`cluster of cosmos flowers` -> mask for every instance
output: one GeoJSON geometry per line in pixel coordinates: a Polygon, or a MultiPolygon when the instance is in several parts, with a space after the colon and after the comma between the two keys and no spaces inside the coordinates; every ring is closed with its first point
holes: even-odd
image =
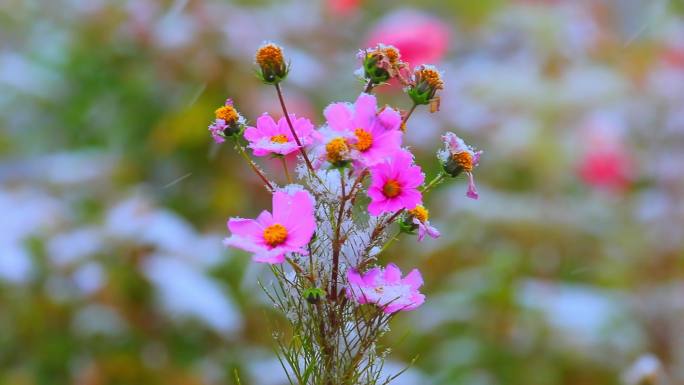
{"type": "Polygon", "coordinates": [[[288,114],[279,85],[287,76],[289,69],[281,47],[273,43],[266,43],[258,49],[256,57],[259,76],[264,83],[275,86],[283,108],[283,116],[277,119],[266,113],[258,117],[253,125],[249,125],[229,99],[215,111],[215,119],[208,128],[217,144],[232,138],[238,151],[251,152],[254,157],[282,158],[297,152],[301,161],[298,167],[300,184],[295,184],[288,173],[288,183],[281,187],[269,180],[251,158],[246,157],[272,194],[272,211],[263,211],[255,219],[231,218],[228,222],[229,236],[225,241],[226,245],[252,253],[254,262],[273,264],[291,263],[297,272],[306,270],[305,264],[317,259],[331,259],[312,252],[314,243],[328,242],[325,249],[338,249],[338,255],[325,263],[324,273],[333,274],[331,279],[316,281],[319,290],[335,300],[338,295],[337,271],[342,271],[339,293],[359,304],[373,304],[386,313],[416,309],[426,298],[418,291],[423,282],[420,272],[414,269],[404,277],[396,264],[371,267],[376,261],[373,251],[365,248],[352,252],[344,248],[344,219],[348,215],[345,207],[369,201],[362,210],[367,217],[365,242],[371,246],[387,227],[396,222],[402,233],[416,234],[420,242],[427,236],[434,238],[440,237],[439,231],[430,224],[428,210],[423,206],[423,194],[447,177],[466,175],[468,179],[467,197],[478,198],[473,178],[473,169],[478,163],[481,151],[476,151],[451,131],[443,135],[443,148],[438,151],[441,172],[428,184],[420,166],[415,163],[413,154],[403,145],[403,138],[409,117],[416,107],[427,104],[432,112],[439,109],[439,91],[444,88],[440,71],[431,66],[421,65],[411,69],[395,47],[381,45],[358,52],[362,65],[358,72],[367,86],[353,102],[334,102],[324,109],[325,122],[317,129],[309,118],[288,114]],[[389,82],[399,82],[413,103],[412,109],[405,111],[380,104],[372,89],[389,82]],[[347,255],[344,262],[340,262],[339,253],[355,254],[347,255]],[[340,215],[328,215],[331,208],[340,215]],[[320,235],[327,230],[327,236],[320,235]]]}

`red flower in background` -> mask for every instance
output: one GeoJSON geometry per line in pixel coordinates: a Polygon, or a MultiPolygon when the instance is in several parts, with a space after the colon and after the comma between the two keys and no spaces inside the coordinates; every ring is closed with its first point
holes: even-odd
{"type": "Polygon", "coordinates": [[[374,46],[380,43],[394,46],[400,50],[403,60],[414,66],[421,64],[439,62],[446,54],[450,39],[450,30],[447,24],[434,16],[413,10],[402,10],[390,14],[384,18],[370,31],[368,39],[363,46],[374,46]]]}
{"type": "Polygon", "coordinates": [[[629,185],[631,181],[629,174],[631,159],[623,152],[616,149],[596,149],[586,153],[581,161],[578,172],[584,183],[597,188],[620,192],[625,190],[629,185]]]}
{"type": "Polygon", "coordinates": [[[359,0],[327,0],[326,3],[329,12],[336,16],[346,16],[350,15],[354,13],[359,9],[361,1],[359,0]]]}
{"type": "Polygon", "coordinates": [[[584,183],[594,188],[616,192],[621,192],[626,190],[632,182],[633,164],[631,155],[623,140],[620,128],[620,122],[610,118],[598,116],[591,119],[584,129],[583,139],[585,150],[580,160],[577,171],[580,178],[584,183]]]}

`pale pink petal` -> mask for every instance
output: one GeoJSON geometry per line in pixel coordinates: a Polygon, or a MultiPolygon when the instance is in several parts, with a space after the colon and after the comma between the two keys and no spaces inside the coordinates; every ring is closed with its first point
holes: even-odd
{"type": "Polygon", "coordinates": [[[379,123],[384,129],[389,130],[399,130],[401,123],[401,118],[400,114],[396,111],[390,108],[386,108],[378,114],[377,119],[379,123]]]}
{"type": "Polygon", "coordinates": [[[229,237],[224,239],[223,243],[225,246],[237,248],[246,251],[253,253],[259,252],[264,250],[264,246],[260,244],[252,238],[243,237],[235,235],[229,237]]]}
{"type": "Polygon", "coordinates": [[[402,281],[402,283],[408,285],[414,290],[418,290],[424,283],[422,276],[419,270],[417,269],[413,269],[408,273],[402,281]]]}
{"type": "Polygon", "coordinates": [[[285,253],[282,249],[278,248],[273,248],[275,249],[267,250],[265,249],[260,252],[253,254],[253,260],[260,263],[279,264],[285,262],[285,253]]]}
{"type": "Polygon", "coordinates": [[[246,139],[251,142],[256,142],[263,137],[263,136],[259,130],[255,127],[250,127],[246,128],[243,135],[244,135],[245,139],[246,139]]]}
{"type": "Polygon", "coordinates": [[[232,234],[237,235],[244,238],[251,239],[261,239],[263,234],[264,227],[259,223],[253,219],[237,218],[231,218],[227,224],[228,228],[232,234]]]}
{"type": "Polygon", "coordinates": [[[396,264],[392,263],[391,263],[386,266],[384,273],[384,279],[386,283],[391,284],[397,283],[401,281],[401,271],[396,264]]]}
{"type": "Polygon", "coordinates": [[[364,93],[363,92],[357,99],[354,105],[355,110],[354,117],[354,128],[361,128],[370,129],[373,122],[376,117],[377,103],[375,96],[364,93]]]}
{"type": "Polygon", "coordinates": [[[340,102],[331,104],[325,108],[324,115],[329,126],[333,129],[339,131],[346,131],[354,129],[352,121],[352,112],[349,104],[340,102]]]}
{"type": "Polygon", "coordinates": [[[479,197],[474,181],[474,179],[473,174],[469,172],[470,173],[467,173],[469,181],[468,184],[467,196],[472,199],[476,199],[476,201],[479,197]]]}
{"type": "Polygon", "coordinates": [[[272,136],[277,135],[278,131],[276,123],[271,116],[267,114],[264,114],[257,118],[256,125],[259,131],[265,135],[272,136]]]}

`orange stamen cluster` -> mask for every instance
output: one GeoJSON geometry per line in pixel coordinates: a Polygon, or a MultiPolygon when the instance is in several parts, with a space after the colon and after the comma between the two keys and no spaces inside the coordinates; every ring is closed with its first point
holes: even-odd
{"type": "Polygon", "coordinates": [[[417,219],[421,222],[425,222],[428,220],[429,216],[429,212],[424,206],[420,205],[419,205],[414,208],[415,209],[409,210],[409,214],[411,215],[417,219]]]}
{"type": "Polygon", "coordinates": [[[333,139],[326,144],[326,157],[329,162],[334,164],[339,163],[345,160],[346,155],[349,150],[346,140],[343,138],[340,137],[333,139]]]}
{"type": "Polygon", "coordinates": [[[401,193],[401,187],[397,181],[393,179],[389,179],[385,184],[382,191],[385,196],[389,198],[393,198],[397,196],[401,193]]]}
{"type": "Polygon", "coordinates": [[[280,134],[271,137],[271,142],[283,144],[288,142],[288,139],[286,135],[280,134]]]}
{"type": "Polygon", "coordinates": [[[287,238],[288,233],[286,228],[280,224],[276,223],[269,226],[264,229],[263,236],[265,241],[269,246],[274,247],[279,245],[283,243],[287,238]]]}
{"type": "Polygon", "coordinates": [[[416,70],[416,77],[422,81],[426,82],[430,87],[436,90],[441,90],[445,87],[443,81],[439,72],[433,68],[427,67],[421,67],[416,70]]]}
{"type": "Polygon", "coordinates": [[[266,67],[279,67],[284,64],[284,59],[282,49],[274,43],[269,43],[262,46],[257,50],[256,57],[256,61],[259,66],[263,68],[266,67]]]}
{"type": "Polygon", "coordinates": [[[467,151],[463,151],[452,155],[453,161],[466,172],[471,172],[473,168],[473,155],[467,151]]]}
{"type": "Polygon", "coordinates": [[[371,133],[361,128],[357,128],[355,131],[355,135],[357,139],[355,146],[359,151],[364,152],[368,150],[372,146],[373,142],[373,137],[371,133]]]}
{"type": "Polygon", "coordinates": [[[229,105],[225,105],[215,110],[215,114],[216,118],[224,120],[227,124],[234,124],[238,120],[239,116],[237,112],[233,106],[229,105]]]}

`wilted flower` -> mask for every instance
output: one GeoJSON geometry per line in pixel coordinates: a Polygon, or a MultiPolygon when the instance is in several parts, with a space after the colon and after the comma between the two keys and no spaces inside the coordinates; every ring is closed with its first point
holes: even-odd
{"type": "MultiPolygon", "coordinates": [[[[363,93],[357,99],[353,106],[348,103],[334,103],[328,106],[324,112],[329,127],[338,132],[343,132],[347,141],[344,145],[350,150],[354,159],[359,161],[362,166],[370,166],[379,162],[400,149],[402,133],[399,129],[401,122],[401,116],[391,108],[385,108],[378,114],[377,109],[377,102],[375,96],[363,93]]],[[[328,157],[336,157],[336,152],[326,151],[328,157]]],[[[343,143],[338,143],[341,148],[343,143]]],[[[331,145],[327,142],[326,146],[331,145]]]]}
{"type": "Polygon", "coordinates": [[[265,43],[256,51],[256,62],[259,67],[259,78],[264,82],[268,84],[277,84],[287,77],[289,70],[289,66],[285,61],[282,49],[281,47],[273,43],[265,43]]]}
{"type": "Polygon", "coordinates": [[[417,228],[418,234],[418,240],[419,242],[423,240],[426,234],[433,238],[437,238],[442,234],[434,227],[430,225],[429,218],[429,211],[422,205],[418,205],[413,209],[408,211],[408,215],[405,222],[402,223],[402,227],[406,226],[408,231],[414,232],[417,228]]]}
{"type": "MultiPolygon", "coordinates": [[[[247,127],[244,133],[244,137],[251,143],[247,146],[252,149],[255,156],[278,155],[287,155],[297,150],[298,146],[292,134],[285,117],[281,117],[276,123],[270,115],[264,114],[257,119],[256,123],[256,127],[247,127]]],[[[290,114],[290,119],[293,125],[295,131],[303,146],[310,145],[318,134],[309,119],[303,118],[297,118],[294,114],[290,114]]]]}
{"type": "Polygon", "coordinates": [[[255,219],[231,218],[228,222],[228,227],[232,235],[224,240],[225,245],[238,248],[254,253],[253,257],[254,261],[274,264],[284,262],[286,253],[309,254],[305,247],[311,239],[316,226],[313,211],[314,199],[307,191],[299,188],[286,191],[276,191],[273,195],[273,214],[265,210],[255,219]]]}
{"type": "Polygon", "coordinates": [[[438,157],[442,163],[444,171],[450,176],[455,177],[464,172],[468,175],[469,180],[467,196],[473,199],[478,199],[478,195],[474,181],[472,171],[474,167],[478,165],[479,159],[483,151],[476,151],[471,147],[466,144],[463,140],[451,132],[448,132],[442,137],[446,148],[438,152],[438,157]]]}
{"type": "Polygon", "coordinates": [[[442,90],[444,86],[441,73],[434,66],[422,65],[415,69],[409,86],[405,89],[409,96],[416,105],[427,105],[434,99],[438,90],[442,90]]]}
{"type": "Polygon", "coordinates": [[[389,314],[399,311],[407,311],[415,309],[424,303],[426,297],[417,290],[423,285],[423,280],[419,271],[415,268],[402,279],[400,269],[394,264],[390,263],[385,269],[379,268],[373,268],[362,275],[354,270],[348,270],[347,277],[349,284],[346,290],[348,297],[353,299],[360,304],[374,304],[382,308],[383,312],[389,314]]]}
{"type": "Polygon", "coordinates": [[[375,47],[359,51],[358,57],[362,60],[364,77],[373,84],[380,84],[386,82],[390,79],[397,78],[404,84],[408,82],[410,73],[409,66],[401,60],[401,55],[399,51],[396,47],[382,44],[379,44],[375,47]]]}
{"type": "Polygon", "coordinates": [[[232,99],[227,99],[224,105],[215,110],[215,115],[216,119],[208,127],[211,134],[216,143],[220,143],[224,142],[226,137],[232,136],[240,133],[244,129],[245,120],[237,111],[234,106],[232,99]]]}
{"type": "Polygon", "coordinates": [[[423,182],[425,177],[419,166],[413,164],[413,157],[408,151],[400,150],[382,162],[370,167],[371,183],[368,189],[368,196],[372,199],[367,209],[371,215],[376,216],[388,212],[394,212],[401,209],[414,209],[422,200],[422,195],[418,188],[423,182]]]}

